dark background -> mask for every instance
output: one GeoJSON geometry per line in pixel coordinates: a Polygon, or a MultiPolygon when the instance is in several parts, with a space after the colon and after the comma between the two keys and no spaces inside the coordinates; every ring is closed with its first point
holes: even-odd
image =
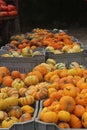
{"type": "Polygon", "coordinates": [[[19,18],[21,27],[21,31],[23,32],[30,31],[34,28],[38,28],[36,27],[43,28],[49,28],[47,29],[57,28],[61,29],[73,27],[73,28],[80,27],[86,27],[87,25],[87,1],[85,0],[19,0],[19,18]]]}

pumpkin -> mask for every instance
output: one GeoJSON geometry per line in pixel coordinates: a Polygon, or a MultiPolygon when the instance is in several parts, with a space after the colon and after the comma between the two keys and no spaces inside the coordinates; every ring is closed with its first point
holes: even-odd
{"type": "Polygon", "coordinates": [[[53,83],[49,83],[47,87],[48,89],[51,88],[55,88],[57,91],[59,89],[58,82],[56,82],[56,79],[53,83]]]}
{"type": "Polygon", "coordinates": [[[34,112],[34,108],[28,105],[25,105],[21,107],[22,112],[24,113],[28,113],[32,114],[34,112]]]}
{"type": "Polygon", "coordinates": [[[21,88],[25,87],[25,85],[23,81],[21,79],[17,78],[12,82],[12,87],[18,89],[19,90],[21,88]]]}
{"type": "Polygon", "coordinates": [[[11,73],[11,75],[13,79],[18,78],[20,78],[20,72],[16,70],[13,70],[11,73]]]}
{"type": "Polygon", "coordinates": [[[8,117],[6,116],[8,116],[6,112],[2,111],[0,111],[0,121],[4,120],[4,119],[8,117]]]}
{"type": "MultiPolygon", "coordinates": [[[[52,111],[47,111],[46,113],[45,111],[42,119],[43,122],[50,123],[57,123],[58,121],[58,117],[57,113],[56,113],[52,111]]],[[[41,117],[41,116],[40,115],[40,117],[41,117]]],[[[41,118],[40,119],[41,121],[41,118]]]]}
{"type": "Polygon", "coordinates": [[[53,72],[49,72],[44,76],[44,80],[48,82],[50,82],[50,78],[53,76],[53,72]]]}
{"type": "Polygon", "coordinates": [[[64,91],[63,90],[59,90],[55,92],[53,92],[50,96],[50,98],[55,101],[56,100],[58,100],[58,102],[63,95],[64,97],[64,91]]]}
{"type": "Polygon", "coordinates": [[[32,56],[33,52],[30,48],[29,46],[26,47],[22,49],[22,54],[24,57],[28,57],[32,56]]]}
{"type": "Polygon", "coordinates": [[[65,63],[58,63],[55,65],[56,69],[62,69],[66,68],[65,63]]]}
{"type": "Polygon", "coordinates": [[[35,101],[33,96],[29,95],[25,97],[21,97],[18,99],[19,105],[23,106],[26,105],[30,105],[34,103],[34,101],[35,101]]]}
{"type": "Polygon", "coordinates": [[[14,107],[10,107],[8,110],[8,114],[10,118],[12,116],[17,118],[17,119],[22,115],[22,111],[20,107],[18,106],[12,106],[14,107]]]}
{"type": "Polygon", "coordinates": [[[56,74],[53,74],[50,79],[50,82],[54,82],[55,80],[59,78],[60,77],[56,74]]]}
{"type": "Polygon", "coordinates": [[[50,106],[52,102],[53,101],[49,98],[47,99],[43,102],[43,106],[46,107],[50,106]]]}
{"type": "Polygon", "coordinates": [[[54,112],[58,114],[58,113],[60,110],[60,106],[58,101],[53,101],[52,103],[48,108],[49,110],[54,112]]]}
{"type": "Polygon", "coordinates": [[[19,118],[19,122],[23,122],[31,120],[32,118],[30,113],[25,113],[19,118]]]}
{"type": "Polygon", "coordinates": [[[5,76],[3,79],[3,85],[9,87],[11,87],[13,80],[11,76],[5,76]]]}
{"type": "Polygon", "coordinates": [[[8,117],[2,121],[2,128],[9,128],[15,123],[19,122],[17,118],[15,117],[8,117]]]}
{"type": "Polygon", "coordinates": [[[76,97],[75,99],[76,103],[76,104],[84,106],[86,106],[87,102],[87,98],[86,100],[87,96],[85,99],[85,94],[79,93],[76,97]]]}
{"type": "Polygon", "coordinates": [[[62,110],[58,112],[58,117],[59,121],[65,122],[69,122],[70,118],[70,113],[68,111],[62,110]]]}
{"type": "Polygon", "coordinates": [[[66,76],[68,77],[64,77],[58,80],[58,84],[60,89],[64,89],[63,85],[64,87],[64,85],[69,83],[73,83],[73,77],[71,76],[66,76]]]}
{"type": "Polygon", "coordinates": [[[86,128],[87,128],[87,112],[84,112],[81,119],[83,127],[86,128]]]}
{"type": "Polygon", "coordinates": [[[4,66],[1,66],[0,69],[0,76],[3,77],[10,74],[10,72],[8,68],[4,66]]]}
{"type": "Polygon", "coordinates": [[[30,76],[31,75],[36,75],[38,78],[40,83],[41,80],[42,82],[43,77],[41,73],[38,71],[33,71],[27,74],[28,75],[30,76]]]}
{"type": "Polygon", "coordinates": [[[69,124],[71,128],[82,128],[82,124],[80,119],[78,117],[73,114],[71,114],[69,124]]]}
{"type": "Polygon", "coordinates": [[[81,118],[84,113],[86,110],[84,106],[80,105],[76,105],[74,110],[73,113],[75,115],[80,118],[81,118]]]}
{"type": "Polygon", "coordinates": [[[6,101],[4,102],[8,103],[9,106],[17,106],[18,104],[18,97],[12,96],[13,97],[9,97],[3,100],[6,101]]]}
{"type": "Polygon", "coordinates": [[[69,84],[66,84],[63,86],[64,90],[64,95],[67,95],[73,97],[73,98],[76,97],[77,93],[75,86],[73,84],[67,83],[69,84]]]}
{"type": "Polygon", "coordinates": [[[0,110],[7,110],[5,109],[9,108],[9,106],[8,102],[4,99],[0,99],[0,110]]]}
{"type": "Polygon", "coordinates": [[[37,87],[37,88],[33,95],[36,100],[39,100],[44,99],[48,97],[48,92],[47,87],[43,86],[44,87],[39,87],[41,88],[37,87]]]}
{"type": "Polygon", "coordinates": [[[0,89],[1,93],[7,93],[8,89],[8,87],[4,87],[0,89]]]}
{"type": "Polygon", "coordinates": [[[75,62],[71,62],[69,65],[69,68],[75,68],[80,67],[79,63],[75,62]]]}
{"type": "Polygon", "coordinates": [[[54,59],[48,58],[46,61],[47,64],[51,64],[55,65],[56,63],[56,61],[54,59]]]}
{"type": "Polygon", "coordinates": [[[79,90],[86,89],[87,87],[87,78],[84,77],[82,78],[77,82],[76,86],[79,88],[81,89],[79,90]]]}
{"type": "Polygon", "coordinates": [[[20,78],[23,82],[24,80],[25,79],[27,75],[24,73],[20,73],[20,78]]]}
{"type": "Polygon", "coordinates": [[[44,76],[46,73],[47,75],[48,70],[47,66],[43,64],[40,64],[36,66],[33,68],[33,71],[38,71],[44,76]]]}
{"type": "Polygon", "coordinates": [[[3,92],[4,93],[0,93],[0,98],[4,99],[8,97],[8,94],[3,92]]]}
{"type": "Polygon", "coordinates": [[[16,96],[14,97],[19,97],[18,90],[15,88],[13,88],[9,87],[7,93],[9,97],[16,96]]]}
{"type": "Polygon", "coordinates": [[[61,99],[59,101],[61,111],[62,110],[69,111],[67,112],[72,112],[74,110],[75,106],[75,100],[70,96],[65,96],[61,97],[61,99]]]}
{"type": "Polygon", "coordinates": [[[27,93],[27,88],[20,88],[18,92],[19,92],[19,95],[23,97],[24,96],[25,96],[26,91],[27,93]]]}
{"type": "Polygon", "coordinates": [[[61,69],[59,75],[60,78],[67,77],[68,75],[68,70],[66,69],[61,69]]]}
{"type": "Polygon", "coordinates": [[[59,122],[58,125],[58,127],[62,129],[65,128],[70,128],[69,124],[66,122],[59,122]]]}
{"type": "Polygon", "coordinates": [[[58,91],[54,88],[49,88],[48,91],[48,97],[50,97],[52,93],[56,92],[58,91]]]}
{"type": "Polygon", "coordinates": [[[68,69],[68,75],[74,76],[79,74],[78,73],[78,72],[76,68],[70,68],[72,69],[68,69]]]}
{"type": "Polygon", "coordinates": [[[35,85],[35,84],[39,83],[39,81],[38,77],[34,75],[29,75],[31,76],[27,76],[24,80],[25,85],[27,86],[31,85],[35,85]]]}

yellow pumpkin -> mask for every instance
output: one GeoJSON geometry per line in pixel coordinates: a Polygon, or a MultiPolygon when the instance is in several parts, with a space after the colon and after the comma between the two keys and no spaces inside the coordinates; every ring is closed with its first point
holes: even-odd
{"type": "Polygon", "coordinates": [[[29,75],[31,76],[27,76],[24,80],[25,85],[27,86],[32,85],[37,85],[35,84],[39,83],[39,81],[38,77],[34,75],[29,75]]]}
{"type": "Polygon", "coordinates": [[[8,116],[6,112],[2,111],[0,111],[0,121],[3,120],[8,116]]]}
{"type": "Polygon", "coordinates": [[[21,88],[25,87],[25,86],[24,82],[20,79],[19,78],[15,79],[12,83],[12,87],[18,89],[19,90],[21,88]]]}
{"type": "Polygon", "coordinates": [[[34,112],[34,108],[28,105],[25,105],[21,107],[22,112],[25,113],[30,113],[30,114],[34,112]]]}
{"type": "Polygon", "coordinates": [[[69,122],[70,118],[70,113],[68,111],[62,110],[58,112],[58,117],[60,121],[65,122],[69,122]]]}
{"type": "Polygon", "coordinates": [[[2,121],[2,128],[8,128],[12,126],[13,124],[18,122],[18,119],[15,117],[8,117],[2,121]]]}

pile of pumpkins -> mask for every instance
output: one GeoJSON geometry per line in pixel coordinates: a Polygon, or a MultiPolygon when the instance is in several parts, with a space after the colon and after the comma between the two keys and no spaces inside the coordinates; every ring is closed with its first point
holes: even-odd
{"type": "Polygon", "coordinates": [[[21,73],[17,70],[13,70],[11,73],[8,68],[4,66],[0,67],[0,86],[1,84],[0,93],[0,119],[1,123],[0,127],[4,128],[8,128],[9,127],[16,122],[22,122],[27,120],[31,120],[34,112],[34,108],[31,106],[36,100],[40,101],[44,99],[42,109],[39,114],[39,120],[48,123],[54,123],[59,126],[57,127],[64,128],[87,128],[87,69],[83,66],[79,64],[76,62],[72,62],[67,69],[66,64],[62,63],[58,63],[53,59],[47,59],[46,63],[42,63],[34,67],[31,72],[26,73],[21,73]]]}
{"type": "Polygon", "coordinates": [[[51,52],[55,54],[70,53],[76,53],[81,52],[84,50],[81,47],[80,43],[78,43],[78,41],[74,38],[66,33],[67,32],[62,31],[58,31],[55,33],[51,31],[46,29],[42,29],[36,28],[37,29],[33,29],[31,32],[23,34],[19,34],[12,36],[11,36],[9,45],[10,47],[11,48],[7,51],[11,54],[6,54],[1,56],[9,57],[13,57],[11,56],[16,55],[16,57],[20,57],[36,55],[37,54],[37,55],[41,54],[39,52],[37,53],[37,52],[33,54],[32,50],[33,50],[38,47],[43,48],[44,48],[45,53],[46,52],[51,52]]]}
{"type": "Polygon", "coordinates": [[[0,16],[1,18],[6,17],[10,17],[19,15],[18,14],[18,12],[15,5],[9,3],[8,5],[8,2],[4,1],[6,0],[0,0],[0,16]]]}

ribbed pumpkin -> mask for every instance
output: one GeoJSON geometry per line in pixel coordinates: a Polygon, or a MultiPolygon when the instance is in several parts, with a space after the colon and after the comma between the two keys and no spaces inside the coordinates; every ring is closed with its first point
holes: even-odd
{"type": "Polygon", "coordinates": [[[19,122],[17,118],[15,117],[7,117],[6,119],[2,121],[2,128],[7,128],[11,127],[14,123],[19,122]]]}
{"type": "Polygon", "coordinates": [[[58,117],[57,113],[56,113],[52,111],[46,111],[48,112],[44,112],[42,119],[40,114],[40,120],[44,121],[42,122],[51,123],[57,123],[58,121],[58,117]]]}
{"type": "Polygon", "coordinates": [[[6,112],[2,111],[0,111],[0,121],[4,120],[7,116],[8,116],[6,112]]]}
{"type": "Polygon", "coordinates": [[[9,118],[10,117],[16,117],[17,119],[22,115],[22,111],[20,107],[18,106],[12,106],[14,107],[10,107],[8,111],[9,118]]]}
{"type": "Polygon", "coordinates": [[[82,124],[80,119],[76,116],[73,114],[72,113],[70,119],[69,124],[71,128],[82,128],[82,124]]]}
{"type": "Polygon", "coordinates": [[[18,99],[19,105],[23,106],[26,105],[30,105],[34,103],[34,101],[35,101],[33,96],[29,95],[25,97],[21,97],[18,99]]]}
{"type": "Polygon", "coordinates": [[[39,80],[37,76],[35,75],[29,75],[31,76],[27,76],[24,80],[24,82],[26,86],[35,85],[40,82],[39,81],[39,80]]]}
{"type": "Polygon", "coordinates": [[[32,117],[30,113],[25,113],[19,118],[19,122],[23,122],[28,121],[32,119],[32,117]]]}
{"type": "Polygon", "coordinates": [[[12,83],[12,87],[18,89],[19,90],[21,88],[25,87],[25,86],[24,82],[20,79],[19,78],[15,79],[12,83]]]}

